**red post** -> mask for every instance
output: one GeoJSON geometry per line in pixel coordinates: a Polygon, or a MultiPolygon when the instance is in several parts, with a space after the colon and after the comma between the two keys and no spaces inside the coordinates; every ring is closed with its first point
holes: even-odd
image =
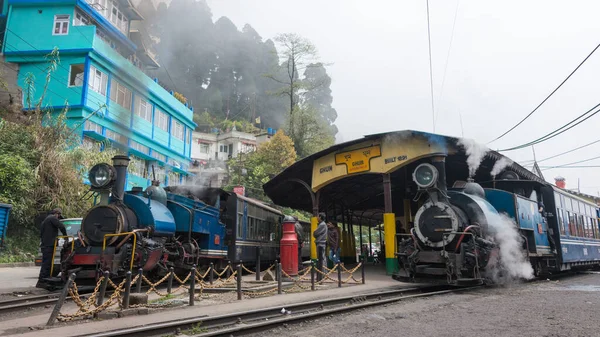
{"type": "Polygon", "coordinates": [[[294,276],[298,275],[298,243],[295,231],[295,219],[290,216],[286,216],[283,221],[283,226],[282,224],[283,232],[282,238],[280,241],[280,255],[282,270],[286,272],[289,276],[294,276]]]}

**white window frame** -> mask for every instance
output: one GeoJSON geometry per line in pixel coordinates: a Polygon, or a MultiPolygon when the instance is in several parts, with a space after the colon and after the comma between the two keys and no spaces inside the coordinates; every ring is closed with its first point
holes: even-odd
{"type": "Polygon", "coordinates": [[[182,141],[184,141],[184,129],[183,124],[177,121],[178,120],[173,120],[173,133],[172,133],[174,137],[182,141]]]}
{"type": "Polygon", "coordinates": [[[136,115],[137,115],[142,118],[149,122],[152,122],[152,104],[139,96],[137,96],[136,99],[136,115]]]}
{"type": "Polygon", "coordinates": [[[73,26],[84,26],[91,25],[91,21],[89,17],[78,10],[76,10],[75,13],[75,15],[73,19],[73,26]]]}
{"type": "Polygon", "coordinates": [[[53,35],[68,35],[69,31],[69,25],[71,18],[72,17],[68,14],[58,14],[54,16],[54,19],[52,31],[53,35]],[[56,32],[57,24],[59,25],[59,31],[58,33],[56,32]],[[66,32],[63,32],[65,26],[66,24],[66,32]]]}
{"type": "Polygon", "coordinates": [[[168,132],[169,131],[168,116],[166,113],[161,110],[155,107],[154,125],[158,127],[160,129],[166,132],[168,132]]]}
{"type": "Polygon", "coordinates": [[[210,144],[204,143],[201,142],[199,145],[199,149],[200,153],[205,154],[209,154],[210,152],[210,144]]]}
{"type": "Polygon", "coordinates": [[[132,106],[132,99],[133,93],[130,89],[123,85],[117,80],[113,80],[111,85],[110,100],[115,103],[131,112],[132,106]]]}
{"type": "Polygon", "coordinates": [[[88,79],[90,88],[96,92],[102,95],[106,96],[107,89],[108,83],[108,75],[93,66],[90,66],[89,71],[89,75],[88,79]]]}

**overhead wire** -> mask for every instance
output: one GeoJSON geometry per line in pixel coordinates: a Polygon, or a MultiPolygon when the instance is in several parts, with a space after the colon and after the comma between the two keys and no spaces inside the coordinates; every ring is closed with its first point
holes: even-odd
{"type": "Polygon", "coordinates": [[[518,122],[518,123],[502,134],[489,142],[487,144],[491,143],[502,138],[520,125],[527,119],[537,111],[549,98],[553,96],[554,93],[560,89],[583,64],[595,53],[598,48],[600,48],[600,44],[598,44],[578,65],[555,89],[539,104],[531,112],[518,122]]]}
{"type": "Polygon", "coordinates": [[[544,169],[545,170],[557,168],[567,167],[573,165],[582,163],[590,161],[597,159],[600,159],[600,156],[595,156],[597,157],[594,157],[586,159],[573,162],[566,164],[553,166],[549,166],[544,169]]]}
{"type": "MultiPolygon", "coordinates": [[[[453,40],[456,23],[457,15],[460,3],[460,0],[457,0],[457,3],[454,16],[450,42],[449,45],[445,64],[440,93],[438,100],[438,110],[435,114],[434,123],[434,131],[438,119],[438,115],[441,102],[443,95],[449,59],[452,47],[453,40]]],[[[461,121],[461,130],[462,128],[462,116],[460,116],[460,110],[459,114],[461,121]]],[[[464,130],[463,132],[463,138],[464,136],[464,130]]]]}
{"type": "Polygon", "coordinates": [[[592,111],[600,106],[600,102],[593,107],[581,115],[566,124],[551,132],[539,138],[528,143],[505,149],[499,150],[497,151],[510,151],[520,149],[541,143],[548,140],[553,138],[569,130],[578,125],[597,114],[600,110],[592,111]]]}
{"type": "Polygon", "coordinates": [[[429,57],[429,68],[431,97],[432,115],[432,120],[433,132],[435,132],[435,114],[434,95],[433,84],[432,61],[431,42],[430,25],[429,2],[429,0],[426,0],[427,10],[427,23],[428,35],[429,57]]]}

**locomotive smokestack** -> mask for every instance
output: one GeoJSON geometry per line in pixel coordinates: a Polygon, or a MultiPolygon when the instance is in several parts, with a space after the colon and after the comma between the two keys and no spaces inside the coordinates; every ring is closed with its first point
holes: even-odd
{"type": "Polygon", "coordinates": [[[439,190],[443,192],[444,195],[448,194],[447,193],[446,177],[445,170],[445,157],[441,156],[436,157],[432,158],[432,164],[437,170],[439,174],[438,179],[437,186],[439,190]]]}
{"type": "Polygon", "coordinates": [[[113,196],[120,200],[123,200],[124,195],[126,178],[128,165],[130,160],[128,156],[118,155],[112,158],[113,162],[113,166],[116,170],[117,174],[117,177],[112,189],[113,196]]]}

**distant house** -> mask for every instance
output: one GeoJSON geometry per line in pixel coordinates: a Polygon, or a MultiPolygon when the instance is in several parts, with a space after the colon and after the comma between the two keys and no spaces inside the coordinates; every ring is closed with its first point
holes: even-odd
{"type": "MultiPolygon", "coordinates": [[[[146,46],[147,37],[138,22],[144,20],[130,0],[57,0],[50,1],[20,0],[16,1],[0,1],[5,27],[2,46],[5,61],[13,65],[16,72],[16,84],[22,92],[26,92],[28,74],[35,76],[36,89],[32,100],[39,98],[46,80],[47,56],[56,46],[59,50],[61,62],[52,74],[43,104],[58,112],[68,105],[67,123],[80,135],[82,144],[91,144],[107,140],[131,156],[133,173],[128,174],[127,184],[129,188],[136,186],[148,186],[153,168],[162,184],[179,184],[187,175],[191,160],[192,131],[196,126],[192,119],[193,109],[165,89],[158,81],[147,76],[145,72],[159,67],[151,51],[146,46]]],[[[26,110],[25,95],[20,95],[26,110]]]]}
{"type": "Polygon", "coordinates": [[[189,171],[197,176],[191,178],[194,184],[215,187],[221,187],[226,183],[228,176],[228,170],[226,164],[227,160],[233,158],[240,158],[241,154],[249,153],[255,151],[258,145],[270,140],[276,130],[269,130],[269,132],[257,135],[234,130],[223,133],[216,132],[214,133],[192,132],[192,165],[189,171]]]}

